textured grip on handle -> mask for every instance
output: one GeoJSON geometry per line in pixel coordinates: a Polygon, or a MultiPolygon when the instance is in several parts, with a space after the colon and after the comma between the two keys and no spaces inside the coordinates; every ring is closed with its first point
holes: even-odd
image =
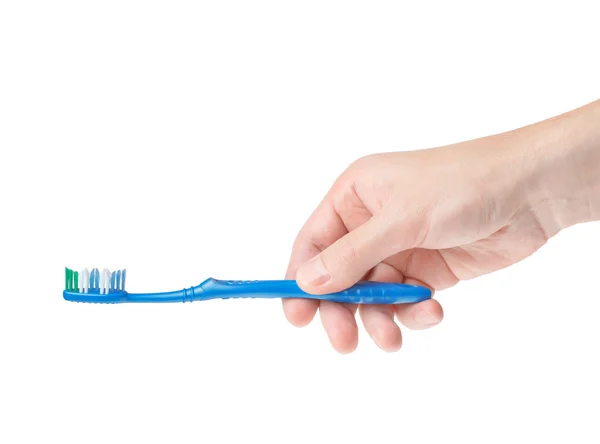
{"type": "Polygon", "coordinates": [[[252,281],[236,280],[219,280],[210,278],[198,286],[201,291],[198,299],[205,300],[219,298],[223,299],[236,298],[301,298],[325,300],[348,303],[363,304],[391,304],[419,302],[431,298],[431,291],[424,287],[404,284],[364,281],[360,282],[349,288],[340,292],[321,295],[314,295],[304,292],[297,284],[295,280],[252,281]]]}

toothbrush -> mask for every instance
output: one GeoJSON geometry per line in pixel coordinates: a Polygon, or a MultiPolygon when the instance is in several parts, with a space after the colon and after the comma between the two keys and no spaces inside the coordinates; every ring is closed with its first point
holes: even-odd
{"type": "Polygon", "coordinates": [[[395,304],[419,302],[431,298],[431,291],[427,288],[413,285],[381,282],[362,281],[347,289],[339,292],[320,295],[309,294],[300,289],[295,280],[273,280],[253,281],[208,279],[196,286],[176,291],[157,293],[129,293],[125,291],[126,270],[110,271],[106,268],[101,271],[95,267],[91,272],[86,268],[79,272],[65,268],[65,289],[62,295],[66,301],[97,303],[157,303],[201,301],[215,299],[244,298],[305,298],[357,304],[395,304]]]}

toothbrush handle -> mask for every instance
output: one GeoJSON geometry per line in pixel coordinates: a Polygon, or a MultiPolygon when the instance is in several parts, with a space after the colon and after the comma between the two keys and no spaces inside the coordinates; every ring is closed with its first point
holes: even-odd
{"type": "Polygon", "coordinates": [[[245,281],[219,280],[210,278],[194,289],[194,298],[196,300],[240,298],[305,298],[347,303],[374,304],[394,304],[419,302],[431,298],[431,291],[424,287],[404,284],[362,281],[343,291],[321,295],[314,295],[307,293],[300,289],[295,280],[245,281]]]}

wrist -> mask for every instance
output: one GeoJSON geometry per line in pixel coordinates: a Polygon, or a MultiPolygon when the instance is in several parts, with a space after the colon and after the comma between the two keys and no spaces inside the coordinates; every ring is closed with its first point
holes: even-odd
{"type": "Polygon", "coordinates": [[[517,131],[517,145],[522,151],[523,167],[528,177],[525,196],[527,209],[534,214],[544,232],[551,236],[568,227],[576,224],[600,219],[600,100],[570,112],[517,131]]]}

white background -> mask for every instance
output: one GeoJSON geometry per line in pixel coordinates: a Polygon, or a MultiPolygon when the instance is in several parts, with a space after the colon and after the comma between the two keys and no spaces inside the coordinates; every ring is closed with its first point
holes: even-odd
{"type": "Polygon", "coordinates": [[[356,353],[343,357],[332,350],[318,320],[301,330],[286,323],[278,300],[234,300],[172,305],[82,305],[62,300],[64,266],[127,267],[130,291],[172,290],[194,285],[210,276],[227,279],[282,279],[295,235],[334,180],[352,160],[369,153],[437,146],[508,130],[558,114],[600,98],[599,27],[594,2],[505,2],[207,1],[4,1],[0,2],[0,263],[0,442],[120,443],[131,442],[408,442],[598,442],[599,382],[598,224],[578,226],[560,234],[534,256],[506,270],[468,282],[438,294],[446,313],[441,325],[429,331],[404,332],[404,348],[397,354],[383,354],[363,333],[356,353]]]}

